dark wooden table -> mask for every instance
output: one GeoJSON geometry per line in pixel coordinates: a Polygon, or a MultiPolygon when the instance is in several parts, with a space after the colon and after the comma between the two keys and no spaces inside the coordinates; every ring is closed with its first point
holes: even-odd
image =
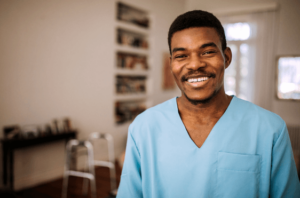
{"type": "Polygon", "coordinates": [[[72,132],[67,132],[56,134],[39,137],[30,138],[22,139],[1,139],[0,141],[2,145],[3,157],[3,183],[6,187],[8,184],[8,176],[9,178],[9,184],[8,188],[12,189],[13,191],[14,187],[14,169],[13,171],[14,163],[14,150],[33,146],[40,145],[57,141],[64,140],[66,142],[71,139],[76,139],[76,136],[77,132],[75,131],[70,131],[72,132]]]}

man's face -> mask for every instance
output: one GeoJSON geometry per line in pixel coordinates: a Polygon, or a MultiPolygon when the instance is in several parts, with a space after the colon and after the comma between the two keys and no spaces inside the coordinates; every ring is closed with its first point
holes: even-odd
{"type": "Polygon", "coordinates": [[[218,90],[224,89],[223,82],[225,69],[229,66],[231,59],[231,52],[228,47],[223,53],[220,39],[215,29],[206,27],[197,27],[182,30],[174,33],[171,40],[171,48],[172,54],[170,60],[172,73],[178,86],[181,90],[183,95],[191,100],[200,101],[204,101],[212,97],[220,91],[218,90]]]}

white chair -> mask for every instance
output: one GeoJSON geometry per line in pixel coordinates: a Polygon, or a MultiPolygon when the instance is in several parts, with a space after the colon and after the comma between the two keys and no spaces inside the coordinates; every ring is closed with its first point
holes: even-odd
{"type": "Polygon", "coordinates": [[[90,180],[91,184],[91,194],[92,198],[96,198],[96,186],[95,179],[94,162],[94,158],[93,147],[90,141],[81,141],[73,139],[68,142],[66,148],[66,159],[64,171],[63,185],[62,194],[62,198],[67,198],[68,180],[69,176],[75,176],[84,178],[90,180]],[[74,156],[76,152],[74,152],[74,150],[76,151],[78,147],[86,147],[87,161],[88,168],[87,172],[84,172],[75,170],[71,170],[72,163],[72,159],[74,159],[74,156]]]}
{"type": "MultiPolygon", "coordinates": [[[[115,196],[117,192],[116,183],[116,176],[115,163],[114,146],[113,137],[109,134],[105,133],[94,132],[89,135],[89,141],[95,145],[96,144],[96,140],[104,139],[107,143],[108,153],[108,161],[93,160],[94,167],[95,166],[106,167],[110,169],[110,181],[111,189],[110,194],[115,196]]],[[[83,185],[83,191],[86,195],[87,192],[88,186],[88,181],[89,180],[85,179],[83,185]]]]}

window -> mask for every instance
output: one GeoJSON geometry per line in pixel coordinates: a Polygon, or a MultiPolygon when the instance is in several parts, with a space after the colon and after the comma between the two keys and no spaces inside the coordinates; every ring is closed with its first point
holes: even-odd
{"type": "Polygon", "coordinates": [[[249,82],[249,76],[250,70],[249,66],[250,54],[249,44],[251,36],[251,29],[249,23],[244,23],[238,22],[240,23],[234,23],[224,24],[224,28],[226,36],[227,42],[228,47],[230,47],[232,51],[232,61],[229,67],[225,71],[225,75],[224,80],[225,90],[228,95],[235,95],[243,99],[247,100],[251,100],[251,94],[249,82]]]}
{"type": "Polygon", "coordinates": [[[295,99],[300,100],[300,56],[296,57],[295,57],[289,56],[291,57],[280,57],[278,60],[278,74],[277,83],[278,81],[277,88],[277,95],[279,99],[295,99]]]}
{"type": "Polygon", "coordinates": [[[229,13],[220,17],[221,22],[224,27],[228,45],[233,50],[233,57],[232,64],[225,70],[224,83],[226,93],[232,95],[245,99],[264,108],[273,111],[273,103],[271,102],[276,94],[275,89],[275,79],[276,67],[274,67],[275,63],[275,58],[276,51],[275,46],[276,40],[275,33],[278,29],[276,20],[278,12],[272,9],[270,10],[251,11],[240,14],[229,13]]]}

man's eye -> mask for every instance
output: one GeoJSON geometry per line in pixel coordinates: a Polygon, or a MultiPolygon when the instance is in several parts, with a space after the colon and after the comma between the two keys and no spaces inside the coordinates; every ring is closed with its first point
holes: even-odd
{"type": "Polygon", "coordinates": [[[176,58],[180,58],[178,59],[182,58],[185,58],[187,56],[185,55],[178,55],[176,56],[174,57],[176,58]]]}
{"type": "Polygon", "coordinates": [[[207,51],[202,54],[205,55],[216,53],[215,52],[215,51],[207,51]]]}

